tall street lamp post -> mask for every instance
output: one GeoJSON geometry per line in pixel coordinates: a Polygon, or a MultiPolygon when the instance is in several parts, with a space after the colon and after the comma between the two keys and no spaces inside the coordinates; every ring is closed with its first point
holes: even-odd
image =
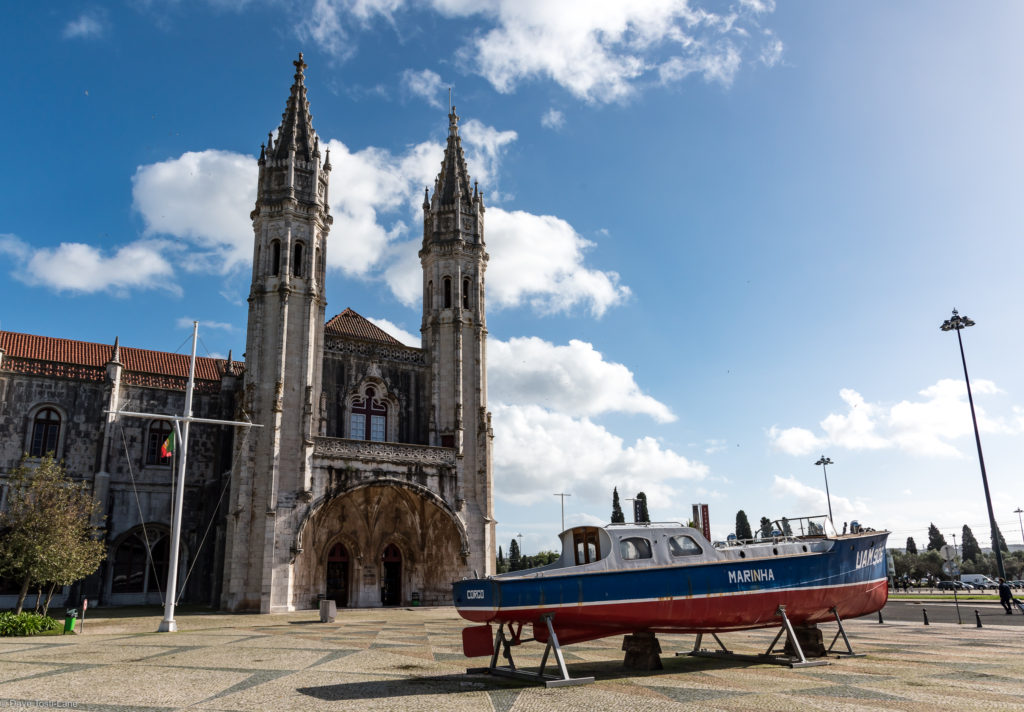
{"type": "Polygon", "coordinates": [[[829,519],[834,530],[835,528],[832,513],[829,490],[828,486],[826,465],[830,464],[834,464],[832,460],[822,455],[820,459],[814,464],[817,466],[822,466],[824,475],[829,512],[829,519]]]}
{"type": "Polygon", "coordinates": [[[962,329],[975,325],[975,322],[965,315],[960,316],[954,307],[951,319],[945,320],[939,328],[943,331],[956,330],[961,355],[978,454],[984,490],[990,522],[990,528],[992,540],[992,547],[996,556],[997,568],[999,577],[1005,579],[1005,571],[1002,556],[996,536],[997,531],[983,456],[972,393],[969,380],[961,334],[962,329]]]}
{"type": "Polygon", "coordinates": [[[1021,529],[1022,538],[1022,542],[1024,542],[1024,522],[1021,518],[1021,515],[1024,510],[1018,507],[1014,512],[1018,514],[1019,522],[1021,529]]]}

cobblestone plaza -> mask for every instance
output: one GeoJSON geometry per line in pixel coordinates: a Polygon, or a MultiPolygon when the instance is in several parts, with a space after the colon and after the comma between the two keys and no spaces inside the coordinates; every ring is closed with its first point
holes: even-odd
{"type": "MultiPolygon", "coordinates": [[[[1024,662],[1019,628],[986,623],[982,629],[964,624],[879,623],[871,617],[845,623],[855,650],[866,657],[832,659],[833,665],[800,669],[671,655],[692,647],[694,636],[660,636],[665,670],[641,674],[623,669],[620,636],[566,647],[565,653],[570,675],[596,677],[596,684],[550,689],[513,680],[465,674],[467,666],[486,664],[486,658],[467,659],[460,650],[463,622],[451,608],[343,609],[334,623],[320,624],[314,611],[266,616],[181,613],[178,634],[155,634],[160,616],[131,612],[128,618],[98,610],[79,635],[0,639],[0,708],[38,707],[98,711],[387,710],[494,710],[502,712],[533,710],[929,710],[1024,710],[1024,662]]],[[[766,630],[727,634],[722,639],[736,652],[763,653],[775,632],[766,630]]],[[[534,643],[515,648],[517,665],[537,666],[543,647],[534,643]]],[[[827,643],[834,636],[836,626],[821,626],[827,643]]]]}

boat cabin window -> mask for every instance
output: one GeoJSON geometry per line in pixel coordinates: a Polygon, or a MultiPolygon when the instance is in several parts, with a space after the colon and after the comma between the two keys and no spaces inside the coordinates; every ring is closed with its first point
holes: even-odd
{"type": "Polygon", "coordinates": [[[678,535],[669,538],[668,542],[671,555],[674,557],[678,557],[699,555],[703,553],[702,549],[692,537],[685,535],[678,535]]]}
{"type": "Polygon", "coordinates": [[[573,530],[573,537],[576,565],[597,561],[601,558],[600,547],[600,541],[597,527],[578,527],[573,530]]]}
{"type": "Polygon", "coordinates": [[[620,554],[623,560],[628,560],[645,559],[652,558],[652,551],[650,542],[647,539],[638,537],[628,537],[620,540],[620,554]]]}

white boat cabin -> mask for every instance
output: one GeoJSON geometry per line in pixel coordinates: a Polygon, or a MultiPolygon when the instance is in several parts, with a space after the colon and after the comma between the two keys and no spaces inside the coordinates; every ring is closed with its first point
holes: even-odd
{"type": "Polygon", "coordinates": [[[557,570],[572,568],[576,570],[597,571],[702,564],[724,561],[769,559],[777,557],[826,552],[836,543],[826,536],[782,536],[744,541],[709,542],[698,529],[675,522],[610,524],[603,527],[591,526],[574,527],[561,533],[562,553],[558,560],[545,566],[498,575],[493,578],[528,577],[553,573],[557,570]]]}

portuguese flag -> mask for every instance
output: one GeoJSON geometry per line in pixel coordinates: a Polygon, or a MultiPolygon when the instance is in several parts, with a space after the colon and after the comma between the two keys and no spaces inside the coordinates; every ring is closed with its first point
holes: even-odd
{"type": "Polygon", "coordinates": [[[166,458],[172,456],[175,448],[175,432],[172,430],[166,440],[162,443],[160,452],[161,458],[166,458]]]}

